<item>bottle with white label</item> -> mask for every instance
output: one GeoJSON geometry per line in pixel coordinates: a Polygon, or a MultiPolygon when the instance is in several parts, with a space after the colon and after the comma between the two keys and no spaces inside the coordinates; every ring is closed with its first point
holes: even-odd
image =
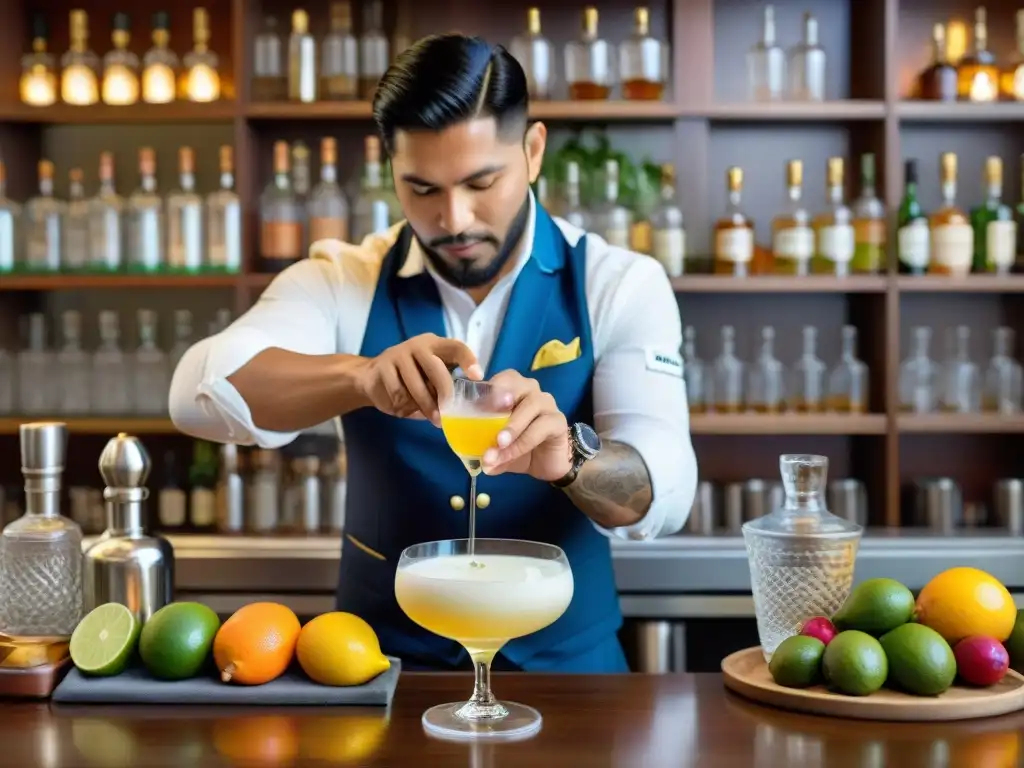
{"type": "Polygon", "coordinates": [[[714,272],[719,275],[745,277],[750,274],[754,255],[754,225],[742,209],[743,170],[734,166],[727,170],[727,206],[724,216],[717,221],[714,227],[714,272]]]}
{"type": "Polygon", "coordinates": [[[617,161],[613,159],[607,159],[604,166],[604,185],[603,200],[595,213],[595,230],[611,245],[623,248],[630,249],[630,235],[632,224],[632,214],[629,209],[619,203],[620,183],[620,169],[617,161]]]}
{"type": "Polygon", "coordinates": [[[677,277],[683,274],[686,254],[686,234],[683,224],[683,214],[676,200],[676,185],[674,165],[664,164],[661,168],[660,200],[651,217],[653,233],[652,244],[652,254],[664,268],[670,277],[677,277]]]}
{"type": "Polygon", "coordinates": [[[956,205],[957,183],[957,157],[955,153],[947,152],[940,157],[940,175],[943,203],[930,217],[931,239],[931,254],[929,262],[929,272],[957,277],[964,277],[970,273],[974,247],[972,227],[966,213],[956,205]]]}
{"type": "Polygon", "coordinates": [[[19,236],[21,224],[22,207],[17,203],[6,196],[7,173],[5,164],[0,160],[0,276],[14,271],[16,266],[16,260],[21,258],[19,236]]]}
{"type": "Polygon", "coordinates": [[[803,165],[801,160],[791,160],[787,165],[787,180],[788,198],[787,209],[776,217],[772,223],[772,253],[774,272],[785,275],[808,275],[814,250],[814,235],[811,225],[811,216],[802,202],[803,165]]]}
{"type": "Polygon", "coordinates": [[[987,193],[986,200],[970,211],[970,215],[974,238],[974,249],[972,267],[973,272],[993,272],[999,274],[1009,274],[1016,260],[1017,226],[1012,209],[1002,201],[1003,183],[1003,165],[1000,156],[991,156],[986,159],[985,178],[987,193]]]}
{"type": "Polygon", "coordinates": [[[155,151],[149,147],[143,147],[139,151],[140,187],[128,198],[128,240],[125,252],[128,258],[128,270],[149,273],[157,272],[165,267],[165,222],[163,201],[157,191],[155,151]]]}
{"type": "Polygon", "coordinates": [[[927,271],[930,254],[930,233],[928,219],[918,199],[918,184],[917,161],[909,158],[904,165],[905,189],[897,215],[897,259],[899,272],[905,274],[923,275],[927,271]]]}
{"type": "Polygon", "coordinates": [[[826,274],[840,276],[848,276],[855,248],[855,237],[851,209],[844,203],[844,160],[840,157],[830,157],[827,162],[827,206],[825,211],[815,217],[814,222],[816,252],[812,262],[812,271],[816,274],[826,274]]]}

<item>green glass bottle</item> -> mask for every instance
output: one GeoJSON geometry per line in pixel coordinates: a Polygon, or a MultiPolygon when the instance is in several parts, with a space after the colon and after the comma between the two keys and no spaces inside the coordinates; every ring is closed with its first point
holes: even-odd
{"type": "Polygon", "coordinates": [[[1008,274],[1012,269],[1016,260],[1017,224],[1014,219],[1014,211],[1002,201],[1003,181],[1003,165],[1000,156],[991,156],[986,159],[985,172],[985,181],[987,188],[987,196],[985,201],[971,210],[970,217],[974,240],[972,271],[1008,274]]]}
{"type": "Polygon", "coordinates": [[[905,187],[898,211],[897,224],[897,257],[898,271],[903,274],[924,275],[927,271],[930,255],[930,233],[928,219],[918,199],[917,191],[918,186],[917,163],[916,159],[907,159],[904,166],[904,181],[905,187]]]}

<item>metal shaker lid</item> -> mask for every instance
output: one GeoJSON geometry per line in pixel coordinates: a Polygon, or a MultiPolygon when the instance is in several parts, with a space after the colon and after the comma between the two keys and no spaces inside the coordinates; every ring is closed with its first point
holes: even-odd
{"type": "Polygon", "coordinates": [[[99,461],[99,471],[107,486],[113,488],[136,488],[144,485],[151,469],[151,460],[141,441],[137,437],[121,433],[109,441],[101,453],[99,461]]]}

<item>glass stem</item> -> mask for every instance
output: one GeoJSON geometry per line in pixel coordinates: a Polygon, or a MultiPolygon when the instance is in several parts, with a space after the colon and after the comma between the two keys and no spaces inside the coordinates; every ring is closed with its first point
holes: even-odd
{"type": "Polygon", "coordinates": [[[490,666],[491,662],[489,658],[486,660],[474,660],[475,681],[473,694],[470,700],[471,704],[483,706],[492,706],[497,703],[492,693],[490,681],[490,666]]]}
{"type": "Polygon", "coordinates": [[[475,529],[476,507],[476,499],[477,495],[476,490],[477,478],[477,474],[471,472],[470,477],[469,510],[469,535],[468,552],[471,559],[475,553],[475,529]]]}

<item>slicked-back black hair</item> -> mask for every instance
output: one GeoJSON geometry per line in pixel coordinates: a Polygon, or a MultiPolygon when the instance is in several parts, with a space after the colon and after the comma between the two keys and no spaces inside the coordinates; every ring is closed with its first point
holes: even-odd
{"type": "Polygon", "coordinates": [[[400,54],[381,79],[373,101],[373,116],[382,141],[390,155],[396,130],[422,130],[439,131],[456,124],[480,117],[494,117],[501,135],[525,127],[528,108],[528,93],[526,76],[519,62],[501,45],[491,45],[481,38],[457,34],[443,34],[422,38],[400,54]]]}

